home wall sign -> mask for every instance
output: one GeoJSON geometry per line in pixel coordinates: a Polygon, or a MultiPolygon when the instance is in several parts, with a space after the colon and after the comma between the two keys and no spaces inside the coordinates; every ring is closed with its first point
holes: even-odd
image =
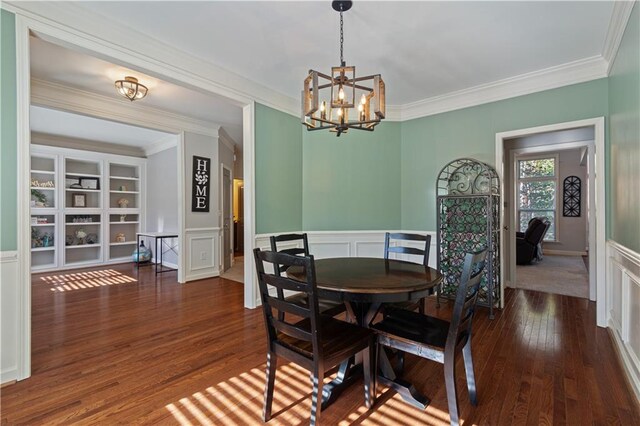
{"type": "Polygon", "coordinates": [[[568,217],[580,217],[581,213],[581,179],[576,176],[569,176],[563,180],[563,216],[568,217]]]}
{"type": "Polygon", "coordinates": [[[192,212],[209,212],[210,200],[210,173],[211,159],[205,157],[193,156],[193,171],[192,194],[192,212]]]}

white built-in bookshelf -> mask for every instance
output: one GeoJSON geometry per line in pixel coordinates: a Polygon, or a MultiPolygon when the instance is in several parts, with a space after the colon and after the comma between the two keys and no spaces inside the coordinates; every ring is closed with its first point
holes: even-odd
{"type": "Polygon", "coordinates": [[[146,169],[146,159],[47,146],[31,145],[31,226],[32,232],[31,265],[32,271],[37,272],[93,266],[99,264],[129,262],[136,245],[136,233],[143,229],[144,217],[144,181],[146,169]]]}

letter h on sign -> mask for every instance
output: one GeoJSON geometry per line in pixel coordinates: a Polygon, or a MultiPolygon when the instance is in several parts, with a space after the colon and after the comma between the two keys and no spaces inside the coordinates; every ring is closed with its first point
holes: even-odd
{"type": "Polygon", "coordinates": [[[197,156],[193,156],[192,207],[192,212],[209,212],[210,190],[210,171],[211,159],[197,156]]]}

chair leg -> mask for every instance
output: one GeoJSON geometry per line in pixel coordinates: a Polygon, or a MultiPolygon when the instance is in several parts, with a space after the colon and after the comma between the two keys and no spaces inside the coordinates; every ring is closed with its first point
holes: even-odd
{"type": "Polygon", "coordinates": [[[271,414],[273,398],[274,389],[275,377],[277,362],[277,355],[270,351],[267,355],[266,380],[264,395],[263,420],[265,423],[271,419],[271,414]]]}
{"type": "Polygon", "coordinates": [[[440,303],[441,285],[443,284],[440,284],[436,286],[436,308],[440,308],[440,303]]]}
{"type": "Polygon", "coordinates": [[[447,398],[450,416],[450,424],[453,426],[458,426],[459,424],[458,405],[455,381],[455,359],[454,354],[445,353],[444,370],[447,398]]]}
{"type": "Polygon", "coordinates": [[[322,407],[323,387],[323,370],[316,368],[313,374],[312,381],[313,381],[312,400],[311,414],[310,425],[313,426],[317,423],[320,416],[322,407]]]}
{"type": "Polygon", "coordinates": [[[396,350],[396,366],[397,374],[401,376],[404,372],[405,360],[405,354],[404,352],[400,350],[396,350]]]}
{"type": "Polygon", "coordinates": [[[425,310],[426,298],[421,298],[419,302],[419,313],[424,315],[425,314],[425,310]]]}
{"type": "Polygon", "coordinates": [[[471,404],[475,406],[477,405],[477,394],[474,371],[472,356],[471,345],[471,339],[469,339],[463,348],[464,365],[465,369],[469,396],[471,404]]]}
{"type": "Polygon", "coordinates": [[[376,374],[373,370],[373,364],[374,366],[376,361],[372,362],[372,356],[375,356],[375,346],[373,339],[369,342],[369,346],[362,351],[364,376],[365,404],[367,408],[372,408],[375,398],[375,378],[376,374]]]}

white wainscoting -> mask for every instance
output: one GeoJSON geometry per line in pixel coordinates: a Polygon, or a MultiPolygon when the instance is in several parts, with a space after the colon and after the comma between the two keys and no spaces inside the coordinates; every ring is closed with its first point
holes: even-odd
{"type": "Polygon", "coordinates": [[[220,244],[220,228],[217,227],[213,228],[187,228],[185,231],[185,259],[187,259],[185,278],[185,282],[217,276],[220,274],[220,254],[219,250],[220,244]]]}
{"type": "Polygon", "coordinates": [[[19,345],[18,336],[19,298],[18,287],[20,284],[18,278],[18,258],[17,251],[4,251],[0,253],[0,280],[1,284],[0,301],[1,346],[0,377],[0,383],[6,383],[18,379],[18,349],[19,345]]]}
{"type": "MultiPolygon", "coordinates": [[[[384,246],[385,232],[401,232],[431,235],[431,244],[429,258],[429,265],[435,268],[436,263],[436,232],[384,230],[380,231],[307,231],[310,252],[317,259],[336,257],[384,257],[384,246]]],[[[256,236],[255,246],[263,250],[270,250],[269,236],[278,234],[261,234],[256,236]]],[[[281,249],[286,248],[301,247],[301,244],[289,243],[283,243],[277,246],[281,249]]],[[[390,257],[393,258],[410,260],[410,256],[392,253],[390,257]]],[[[257,298],[255,306],[260,306],[259,293],[256,289],[257,298]]],[[[420,244],[406,242],[408,246],[420,247],[420,244]]],[[[279,234],[298,233],[292,231],[279,234]]]]}
{"type": "Polygon", "coordinates": [[[608,299],[607,311],[612,335],[623,362],[624,367],[638,399],[640,400],[640,254],[633,251],[611,240],[607,242],[608,299]]]}

